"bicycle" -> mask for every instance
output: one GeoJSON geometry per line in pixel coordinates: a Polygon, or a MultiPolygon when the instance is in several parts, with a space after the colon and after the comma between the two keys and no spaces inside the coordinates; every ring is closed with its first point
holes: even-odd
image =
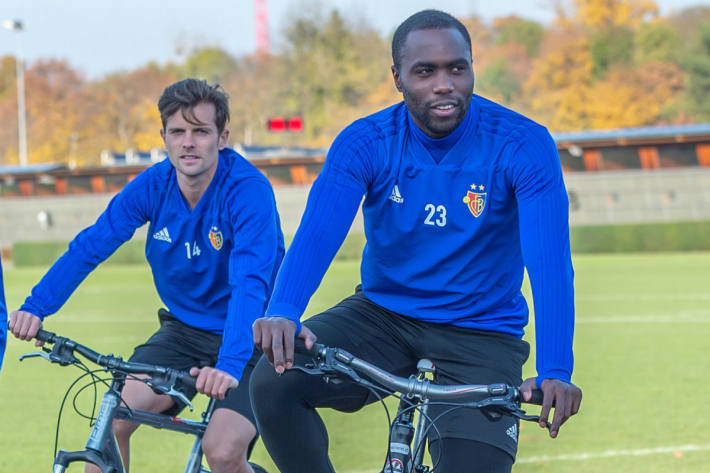
{"type": "MultiPolygon", "coordinates": [[[[63,366],[74,365],[85,371],[68,389],[67,394],[77,382],[86,376],[91,376],[92,380],[86,387],[102,382],[108,385],[108,389],[103,395],[96,417],[92,414],[93,426],[84,450],[78,451],[55,450],[53,473],[63,473],[72,462],[94,463],[104,473],[125,473],[112,427],[113,419],[123,419],[153,427],[193,435],[195,438],[183,473],[210,473],[202,464],[203,453],[201,443],[212,413],[215,401],[210,399],[199,421],[132,409],[122,403],[121,393],[126,379],[136,379],[144,382],[159,394],[165,394],[193,410],[192,402],[177,388],[183,386],[194,389],[196,380],[189,373],[161,366],[124,361],[120,356],[104,355],[72,340],[41,329],[34,338],[53,345],[52,349],[42,346],[42,352],[33,352],[19,356],[21,361],[27,358],[40,357],[63,366]],[[93,371],[76,357],[75,352],[103,368],[93,371]],[[101,371],[110,371],[110,384],[95,375],[101,371]],[[143,379],[134,375],[148,375],[143,379]]],[[[256,473],[267,473],[257,465],[251,464],[256,473]]]]}
{"type": "Polygon", "coordinates": [[[313,362],[302,365],[294,365],[293,369],[297,369],[311,375],[321,376],[328,382],[342,382],[344,377],[371,390],[382,403],[383,399],[380,393],[397,396],[400,400],[397,413],[390,423],[387,455],[381,473],[433,473],[436,469],[436,463],[431,467],[422,463],[428,431],[435,428],[438,418],[432,419],[427,415],[428,407],[436,402],[458,408],[479,408],[492,419],[509,413],[523,421],[539,422],[539,416],[529,415],[519,407],[523,403],[542,405],[543,392],[535,389],[530,401],[523,401],[519,388],[505,384],[475,385],[435,385],[426,376],[434,373],[436,368],[429,359],[421,359],[417,364],[418,373],[407,378],[396,376],[339,348],[316,343],[310,350],[297,338],[295,346],[297,352],[311,357],[313,362]],[[414,426],[415,411],[419,413],[414,426]]]}

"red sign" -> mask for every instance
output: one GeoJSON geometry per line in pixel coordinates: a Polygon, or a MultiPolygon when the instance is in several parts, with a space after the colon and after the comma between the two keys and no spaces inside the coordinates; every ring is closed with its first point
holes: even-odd
{"type": "Polygon", "coordinates": [[[279,133],[286,132],[299,133],[303,131],[303,121],[301,116],[295,116],[286,118],[279,116],[268,118],[267,125],[267,129],[271,132],[279,133]]]}

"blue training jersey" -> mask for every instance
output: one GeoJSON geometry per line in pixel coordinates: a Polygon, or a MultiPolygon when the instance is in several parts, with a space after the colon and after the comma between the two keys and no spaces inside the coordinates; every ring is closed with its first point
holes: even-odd
{"type": "Polygon", "coordinates": [[[0,368],[2,367],[2,363],[4,358],[4,354],[7,340],[7,331],[8,327],[7,322],[7,314],[5,298],[4,293],[4,289],[2,269],[2,262],[0,258],[0,368]]]}
{"type": "Polygon", "coordinates": [[[297,322],[348,231],[362,198],[366,238],[361,267],[362,290],[368,298],[387,309],[418,320],[500,332],[521,337],[528,320],[528,307],[520,290],[526,266],[531,283],[535,308],[538,383],[547,378],[570,380],[573,365],[572,344],[574,320],[573,273],[569,244],[568,202],[555,143],[545,128],[506,108],[474,95],[465,119],[450,135],[439,140],[428,137],[414,124],[403,102],[355,122],[339,134],[329,151],[324,167],[312,188],[304,216],[280,272],[266,315],[282,315],[297,322]]]}
{"type": "Polygon", "coordinates": [[[143,171],[115,196],[95,224],[82,231],[69,245],[68,251],[54,264],[32,291],[21,308],[42,318],[57,311],[90,271],[109,256],[123,243],[131,238],[137,228],[149,221],[145,253],[151,268],[157,292],[169,311],[185,324],[224,336],[216,367],[239,378],[253,350],[252,322],[263,314],[284,252],[283,238],[272,188],[263,174],[232,149],[220,150],[218,167],[212,181],[195,207],[191,209],[179,190],[175,169],[167,159],[143,171]]]}

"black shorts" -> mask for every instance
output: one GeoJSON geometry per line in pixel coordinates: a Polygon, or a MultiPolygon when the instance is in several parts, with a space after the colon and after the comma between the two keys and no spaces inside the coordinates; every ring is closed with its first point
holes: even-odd
{"type": "MultiPolygon", "coordinates": [[[[160,322],[160,328],[143,344],[136,347],[129,361],[154,364],[180,370],[187,371],[192,367],[215,366],[222,340],[221,335],[216,334],[192,327],[180,321],[164,309],[160,309],[158,315],[160,322]]],[[[215,408],[226,408],[237,412],[247,418],[256,427],[256,423],[249,398],[249,383],[252,371],[262,353],[255,349],[253,354],[245,368],[237,389],[229,390],[225,399],[216,401],[215,408]]],[[[164,412],[169,415],[177,415],[185,406],[176,401],[174,406],[164,412]]],[[[196,393],[195,389],[182,388],[187,397],[192,400],[196,393]]]]}
{"type": "MultiPolygon", "coordinates": [[[[501,333],[464,328],[451,325],[423,322],[397,314],[372,302],[358,289],[355,294],[331,309],[304,322],[316,335],[319,343],[340,347],[363,359],[396,375],[406,377],[416,372],[417,361],[422,358],[429,358],[436,367],[434,382],[441,384],[482,384],[505,383],[518,387],[522,382],[522,367],[529,355],[529,344],[521,339],[501,333]]],[[[458,438],[478,441],[500,448],[515,458],[519,427],[517,418],[506,416],[493,420],[477,409],[460,408],[448,413],[449,406],[431,405],[428,416],[436,420],[437,431],[428,432],[430,443],[440,438],[458,438]]],[[[363,389],[360,396],[348,396],[346,400],[330,403],[330,407],[345,411],[354,411],[378,399],[363,389]]]]}

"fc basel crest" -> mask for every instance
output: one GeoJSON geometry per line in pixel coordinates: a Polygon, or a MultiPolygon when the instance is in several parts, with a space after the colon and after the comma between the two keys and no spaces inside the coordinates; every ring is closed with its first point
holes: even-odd
{"type": "Polygon", "coordinates": [[[212,246],[216,250],[220,250],[223,245],[223,236],[216,226],[213,226],[210,231],[208,236],[212,246]]]}
{"type": "Polygon", "coordinates": [[[485,187],[483,185],[479,185],[471,184],[471,188],[463,198],[463,202],[467,205],[474,217],[478,218],[482,213],[485,207],[487,193],[481,191],[485,190],[485,187]]]}

